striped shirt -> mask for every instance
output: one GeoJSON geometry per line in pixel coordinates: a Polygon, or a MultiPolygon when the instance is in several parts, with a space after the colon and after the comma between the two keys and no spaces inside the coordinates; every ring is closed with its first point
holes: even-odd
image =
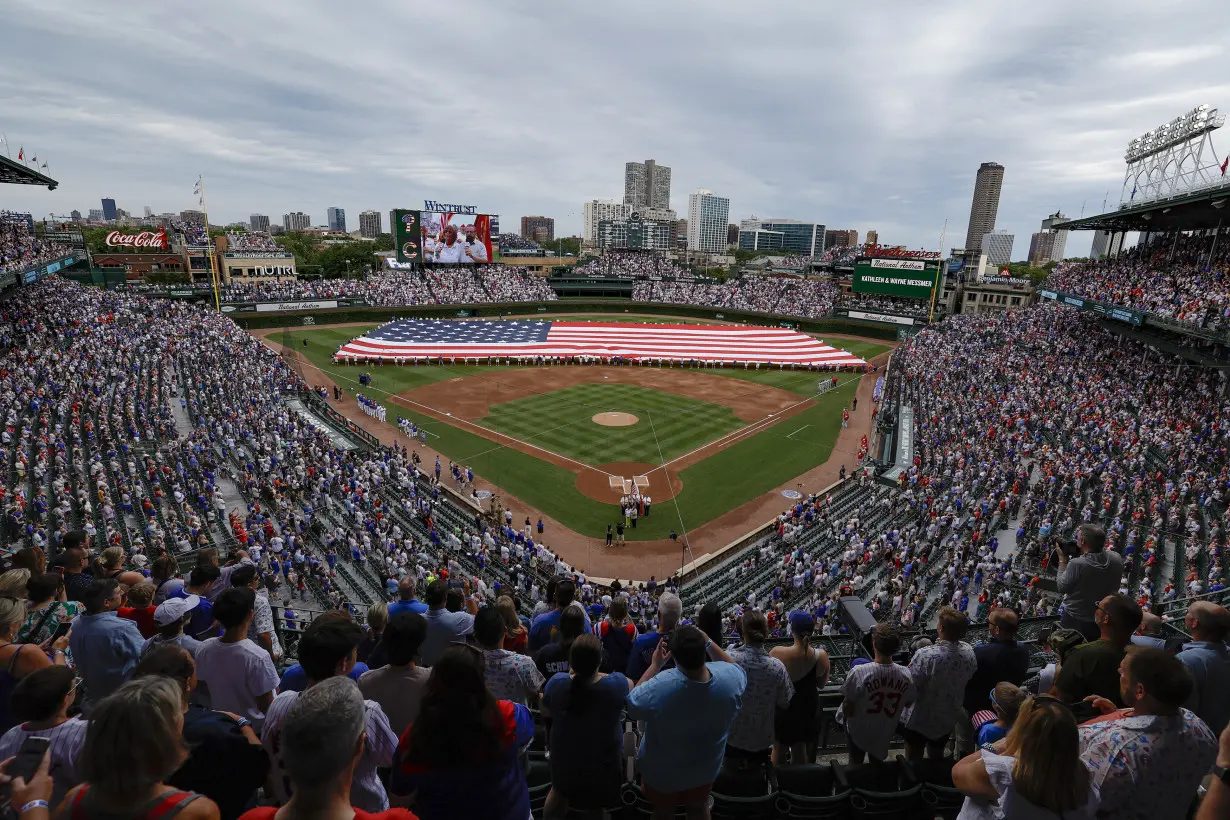
{"type": "Polygon", "coordinates": [[[27,737],[45,737],[51,740],[49,749],[51,757],[50,773],[53,783],[52,806],[58,805],[68,791],[81,782],[77,769],[77,762],[85,741],[88,722],[80,718],[73,718],[54,727],[45,729],[26,729],[27,724],[21,724],[10,729],[0,738],[0,761],[16,755],[27,737]]]}

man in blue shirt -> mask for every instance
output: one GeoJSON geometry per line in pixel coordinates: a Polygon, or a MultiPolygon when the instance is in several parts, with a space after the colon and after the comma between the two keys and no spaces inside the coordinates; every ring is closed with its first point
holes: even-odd
{"type": "Polygon", "coordinates": [[[712,785],[722,767],[728,733],[740,707],[747,682],[745,673],[729,655],[697,628],[688,624],[675,630],[667,641],[659,641],[647,670],[627,697],[627,716],[643,721],[644,732],[637,756],[645,793],[655,809],[654,816],[673,816],[675,807],[683,805],[689,816],[708,816],[705,810],[712,785]],[[677,668],[663,669],[668,659],[673,659],[677,668]]]}
{"type": "Polygon", "coordinates": [[[85,683],[89,705],[94,704],[112,693],[128,680],[137,664],[145,641],[135,621],[119,618],[117,612],[123,601],[118,582],[113,579],[99,579],[90,583],[81,597],[87,611],[74,621],[70,635],[70,648],[77,668],[85,683]]]}
{"type": "Polygon", "coordinates": [[[633,681],[639,680],[649,666],[654,653],[662,639],[670,634],[676,627],[681,619],[682,609],[681,599],[673,593],[665,593],[659,598],[658,613],[658,626],[656,631],[646,633],[637,637],[631,649],[626,670],[626,676],[633,681]]]}
{"type": "Polygon", "coordinates": [[[1198,716],[1216,736],[1220,733],[1230,721],[1230,697],[1226,696],[1230,688],[1230,656],[1225,641],[1230,630],[1230,612],[1225,608],[1207,601],[1197,601],[1190,606],[1185,617],[1185,626],[1194,638],[1176,656],[1187,668],[1194,680],[1193,694],[1184,705],[1198,716]]]}
{"type": "Polygon", "coordinates": [[[415,580],[413,576],[407,575],[400,580],[397,588],[399,600],[390,604],[388,608],[389,618],[404,612],[411,612],[422,615],[428,611],[428,606],[415,598],[416,590],[415,580]]]}

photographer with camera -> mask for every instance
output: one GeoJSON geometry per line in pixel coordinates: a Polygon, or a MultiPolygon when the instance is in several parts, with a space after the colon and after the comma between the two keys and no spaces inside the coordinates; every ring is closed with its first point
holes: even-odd
{"type": "Polygon", "coordinates": [[[1061,627],[1079,630],[1089,642],[1099,639],[1100,630],[1095,620],[1095,611],[1098,603],[1104,598],[1118,592],[1123,568],[1123,559],[1117,552],[1105,550],[1106,532],[1102,527],[1087,523],[1080,526],[1077,533],[1077,545],[1080,554],[1072,559],[1061,546],[1058,550],[1058,568],[1057,589],[1063,595],[1061,627]]]}

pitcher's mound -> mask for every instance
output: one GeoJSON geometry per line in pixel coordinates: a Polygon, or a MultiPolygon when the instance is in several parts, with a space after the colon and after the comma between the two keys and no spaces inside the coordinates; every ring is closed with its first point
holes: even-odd
{"type": "Polygon", "coordinates": [[[638,417],[632,414],[624,412],[604,412],[593,415],[592,422],[603,426],[622,427],[635,425],[639,421],[638,417]]]}

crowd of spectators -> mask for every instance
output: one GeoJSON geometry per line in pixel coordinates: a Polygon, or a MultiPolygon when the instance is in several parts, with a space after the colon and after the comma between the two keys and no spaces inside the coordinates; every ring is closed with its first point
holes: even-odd
{"type": "Polygon", "coordinates": [[[5,211],[0,211],[0,273],[17,272],[61,258],[72,251],[70,247],[58,243],[39,240],[31,229],[30,214],[5,211]]]}
{"type": "Polygon", "coordinates": [[[228,242],[228,250],[235,251],[276,252],[284,250],[269,234],[261,232],[235,232],[226,234],[228,242]]]}
{"type": "Polygon", "coordinates": [[[497,244],[502,254],[514,255],[519,252],[532,252],[539,255],[544,249],[538,243],[531,239],[525,238],[517,234],[511,234],[501,233],[493,240],[493,244],[497,244]]]}
{"type": "Polygon", "coordinates": [[[1048,288],[1166,317],[1195,327],[1219,330],[1230,327],[1230,236],[1224,232],[1218,235],[1158,235],[1149,243],[1135,247],[1111,259],[1096,261],[1068,261],[1057,265],[1046,281],[1048,288]]]}
{"type": "Polygon", "coordinates": [[[633,301],[659,302],[750,310],[816,319],[830,315],[839,290],[834,283],[788,277],[773,277],[746,275],[739,278],[721,282],[687,279],[670,281],[666,280],[638,279],[633,288],[633,301]]]}
{"type": "Polygon", "coordinates": [[[648,251],[626,250],[607,250],[601,256],[576,266],[572,272],[576,276],[595,278],[654,279],[692,279],[691,272],[668,259],[662,254],[648,251]]]}
{"type": "Polygon", "coordinates": [[[358,279],[288,279],[279,281],[232,283],[221,287],[220,292],[223,301],[283,301],[344,298],[360,298],[372,306],[391,307],[421,305],[532,301],[547,301],[557,298],[547,281],[523,268],[489,266],[480,270],[462,269],[438,269],[427,271],[383,271],[358,279]]]}
{"type": "Polygon", "coordinates": [[[857,294],[851,293],[843,296],[837,301],[836,306],[853,310],[879,312],[907,316],[920,319],[927,319],[931,312],[931,303],[926,300],[868,294],[857,294]]]}

